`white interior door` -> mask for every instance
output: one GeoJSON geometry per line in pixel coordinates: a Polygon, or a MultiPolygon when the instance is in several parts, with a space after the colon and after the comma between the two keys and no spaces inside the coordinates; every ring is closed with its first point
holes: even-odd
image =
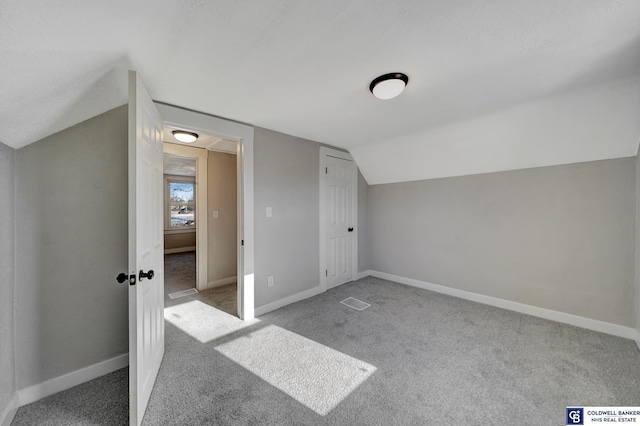
{"type": "Polygon", "coordinates": [[[129,204],[129,271],[131,280],[129,288],[129,342],[130,424],[137,426],[141,424],[164,353],[164,324],[163,311],[164,307],[163,218],[163,162],[162,119],[138,75],[130,70],[129,75],[129,172],[128,176],[129,204]]]}
{"type": "Polygon", "coordinates": [[[320,215],[323,222],[324,246],[320,249],[325,252],[324,260],[325,270],[324,276],[325,290],[352,280],[354,275],[356,234],[355,230],[356,224],[356,167],[349,154],[337,151],[321,153],[321,201],[321,208],[324,212],[320,215]]]}

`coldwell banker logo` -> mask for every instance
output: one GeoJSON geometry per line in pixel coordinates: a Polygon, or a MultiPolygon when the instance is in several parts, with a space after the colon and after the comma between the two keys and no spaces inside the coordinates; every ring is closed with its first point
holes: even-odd
{"type": "Polygon", "coordinates": [[[566,407],[566,425],[584,425],[583,414],[583,408],[571,407],[566,407]]]}

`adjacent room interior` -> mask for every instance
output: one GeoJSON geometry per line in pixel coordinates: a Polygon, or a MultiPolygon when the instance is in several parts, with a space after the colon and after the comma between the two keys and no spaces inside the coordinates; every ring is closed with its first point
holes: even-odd
{"type": "Polygon", "coordinates": [[[236,157],[237,145],[235,141],[201,133],[195,142],[182,142],[174,137],[170,128],[165,128],[163,132],[164,138],[164,240],[165,306],[174,305],[196,299],[204,302],[231,315],[237,315],[238,292],[237,279],[238,258],[237,253],[237,161],[236,157]],[[206,157],[206,170],[197,173],[197,158],[180,155],[197,155],[206,157]],[[206,239],[206,255],[197,256],[197,239],[206,239]],[[206,283],[198,282],[198,270],[206,270],[206,283]],[[206,195],[204,199],[198,199],[196,185],[205,187],[200,193],[206,195]],[[196,182],[197,175],[202,178],[202,182],[196,182]],[[199,203],[203,203],[204,209],[197,207],[199,203]],[[200,221],[206,221],[205,227],[200,221]]]}

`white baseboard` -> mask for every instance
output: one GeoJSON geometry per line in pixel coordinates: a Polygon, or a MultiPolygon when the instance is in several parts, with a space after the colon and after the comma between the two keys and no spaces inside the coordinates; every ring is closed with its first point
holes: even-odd
{"type": "Polygon", "coordinates": [[[228,277],[220,280],[208,282],[205,287],[201,289],[199,287],[197,291],[201,291],[210,289],[234,283],[238,282],[237,281],[237,276],[231,276],[233,277],[228,277]]]}
{"type": "Polygon", "coordinates": [[[7,426],[11,425],[17,411],[18,407],[18,395],[14,394],[13,398],[11,399],[9,403],[0,416],[0,426],[7,426]]]}
{"type": "Polygon", "coordinates": [[[562,312],[511,301],[453,288],[377,271],[370,271],[370,275],[380,278],[460,298],[521,313],[579,327],[637,341],[639,340],[638,331],[634,328],[592,319],[562,312]]]}
{"type": "Polygon", "coordinates": [[[73,387],[127,366],[129,362],[129,354],[127,353],[115,357],[70,373],[49,380],[45,382],[22,389],[18,391],[18,402],[19,406],[23,406],[53,394],[73,387]]]}
{"type": "Polygon", "coordinates": [[[375,271],[370,270],[367,270],[359,272],[356,275],[355,280],[359,280],[368,276],[372,276],[374,272],[375,271]]]}
{"type": "Polygon", "coordinates": [[[322,290],[320,286],[316,286],[311,289],[300,292],[276,301],[255,308],[255,317],[259,316],[296,302],[309,298],[322,293],[322,290]]]}
{"type": "Polygon", "coordinates": [[[166,249],[164,250],[164,254],[172,254],[185,252],[196,251],[196,246],[190,246],[186,247],[182,247],[178,248],[166,249]]]}

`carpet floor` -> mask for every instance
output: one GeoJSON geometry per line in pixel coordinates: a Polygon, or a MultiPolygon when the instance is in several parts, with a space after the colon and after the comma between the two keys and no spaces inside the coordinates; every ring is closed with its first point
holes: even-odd
{"type": "Polygon", "coordinates": [[[165,255],[165,306],[171,306],[184,303],[189,300],[199,299],[216,308],[232,315],[237,315],[237,283],[230,284],[206,290],[199,293],[199,295],[191,295],[174,299],[169,298],[169,294],[189,289],[196,288],[196,252],[186,252],[165,255]]]}
{"type": "MultiPolygon", "coordinates": [[[[640,354],[633,341],[491,307],[371,277],[338,287],[309,299],[285,307],[248,322],[214,308],[198,294],[166,307],[166,353],[142,424],[146,425],[315,425],[553,425],[564,424],[566,406],[640,406],[640,354]],[[372,305],[360,312],[338,302],[351,296],[372,305]]],[[[126,368],[19,409],[13,425],[97,425],[126,424],[126,368]]]]}
{"type": "Polygon", "coordinates": [[[168,294],[194,288],[196,283],[196,251],[168,254],[164,254],[165,290],[165,303],[169,302],[168,294]]]}

